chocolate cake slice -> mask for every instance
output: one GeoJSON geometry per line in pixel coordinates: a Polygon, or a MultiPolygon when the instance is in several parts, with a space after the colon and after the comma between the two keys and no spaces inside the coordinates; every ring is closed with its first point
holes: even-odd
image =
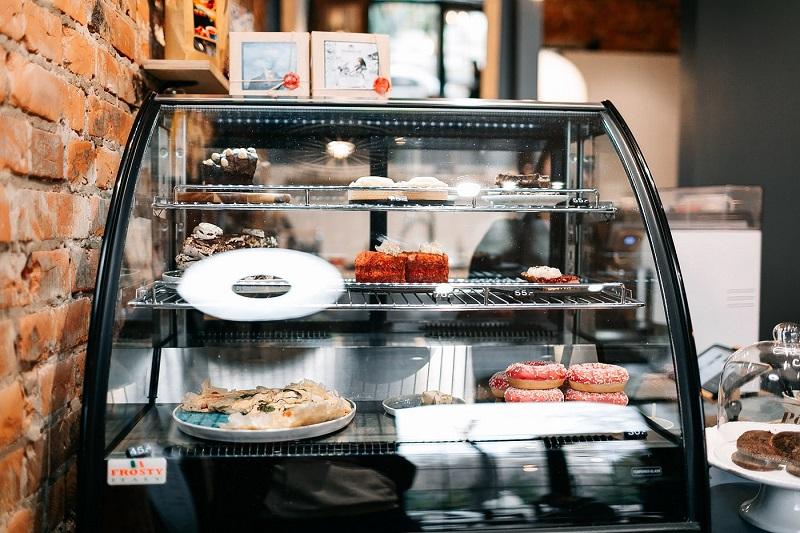
{"type": "Polygon", "coordinates": [[[773,436],[772,432],[761,430],[751,430],[743,433],[737,440],[737,451],[732,455],[731,460],[740,467],[750,470],[759,471],[764,471],[775,470],[780,466],[781,458],[780,452],[772,445],[771,440],[773,436]]]}

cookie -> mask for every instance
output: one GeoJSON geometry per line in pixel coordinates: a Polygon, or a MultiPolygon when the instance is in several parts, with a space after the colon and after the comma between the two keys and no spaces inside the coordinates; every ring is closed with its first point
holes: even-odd
{"type": "Polygon", "coordinates": [[[800,432],[788,431],[780,432],[772,436],[770,443],[777,451],[782,458],[800,463],[800,432]]]}
{"type": "Polygon", "coordinates": [[[781,453],[772,445],[771,440],[773,436],[772,432],[761,430],[751,430],[743,433],[737,440],[737,451],[750,457],[773,462],[780,462],[782,458],[781,453]]]}

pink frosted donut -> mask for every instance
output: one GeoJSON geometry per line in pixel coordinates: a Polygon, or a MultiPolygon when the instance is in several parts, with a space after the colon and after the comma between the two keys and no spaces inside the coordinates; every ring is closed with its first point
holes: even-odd
{"type": "Polygon", "coordinates": [[[521,389],[510,387],[505,391],[504,397],[506,402],[560,402],[564,401],[564,395],[561,390],[557,388],[549,389],[521,389]]]}
{"type": "Polygon", "coordinates": [[[586,392],[572,389],[568,389],[564,395],[566,401],[582,401],[600,403],[605,403],[624,406],[628,404],[628,396],[623,392],[599,393],[586,392]]]}
{"type": "Polygon", "coordinates": [[[547,389],[556,388],[562,385],[567,376],[567,372],[564,366],[561,364],[548,361],[525,361],[511,364],[507,367],[506,373],[510,387],[521,389],[547,389]]]}
{"type": "Polygon", "coordinates": [[[506,374],[502,371],[494,374],[489,380],[489,385],[494,396],[501,399],[504,397],[504,392],[509,386],[506,374]]]}
{"type": "Polygon", "coordinates": [[[585,363],[576,365],[570,367],[568,373],[569,386],[573,389],[586,392],[602,393],[609,392],[622,392],[629,378],[627,370],[622,367],[615,365],[600,363],[585,363]]]}

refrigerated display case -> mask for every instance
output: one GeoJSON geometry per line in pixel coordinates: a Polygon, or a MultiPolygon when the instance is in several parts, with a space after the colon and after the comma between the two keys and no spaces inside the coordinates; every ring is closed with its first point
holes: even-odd
{"type": "Polygon", "coordinates": [[[558,104],[530,102],[408,101],[368,102],[153,96],[144,101],[129,138],[109,210],[90,327],[79,464],[79,526],[85,531],[302,531],[583,530],[592,525],[607,531],[708,530],[708,496],[697,366],[686,302],[666,219],[649,171],[627,126],[611,104],[558,104]],[[303,421],[298,414],[329,400],[343,411],[303,421]],[[511,388],[491,377],[510,366],[511,388]],[[323,384],[328,392],[313,393],[304,379],[323,384]],[[662,325],[643,319],[655,311],[666,318],[662,325]],[[617,205],[632,194],[636,203],[622,211],[617,205]]]}

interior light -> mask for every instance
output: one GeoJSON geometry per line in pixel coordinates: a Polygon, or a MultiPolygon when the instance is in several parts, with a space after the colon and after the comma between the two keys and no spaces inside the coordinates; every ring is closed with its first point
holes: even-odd
{"type": "Polygon", "coordinates": [[[470,182],[464,182],[457,184],[456,189],[458,196],[463,197],[475,197],[480,193],[481,187],[479,184],[470,182]]]}
{"type": "Polygon", "coordinates": [[[522,470],[526,472],[533,472],[538,471],[538,467],[535,465],[531,464],[527,464],[522,466],[522,470]]]}
{"type": "Polygon", "coordinates": [[[588,286],[587,291],[590,292],[602,292],[604,288],[603,284],[592,284],[588,286]]]}
{"type": "Polygon", "coordinates": [[[346,141],[330,141],[327,145],[326,150],[329,155],[336,159],[344,159],[351,155],[355,151],[355,146],[352,142],[346,141]]]}
{"type": "Polygon", "coordinates": [[[564,188],[564,183],[561,181],[553,181],[551,184],[551,188],[559,190],[564,188]]]}
{"type": "Polygon", "coordinates": [[[404,145],[406,144],[406,140],[404,136],[403,138],[402,136],[400,137],[396,137],[395,139],[395,143],[398,145],[404,145]]]}
{"type": "Polygon", "coordinates": [[[450,25],[455,24],[457,20],[458,14],[455,10],[450,10],[446,12],[445,18],[446,24],[450,25]]]}

